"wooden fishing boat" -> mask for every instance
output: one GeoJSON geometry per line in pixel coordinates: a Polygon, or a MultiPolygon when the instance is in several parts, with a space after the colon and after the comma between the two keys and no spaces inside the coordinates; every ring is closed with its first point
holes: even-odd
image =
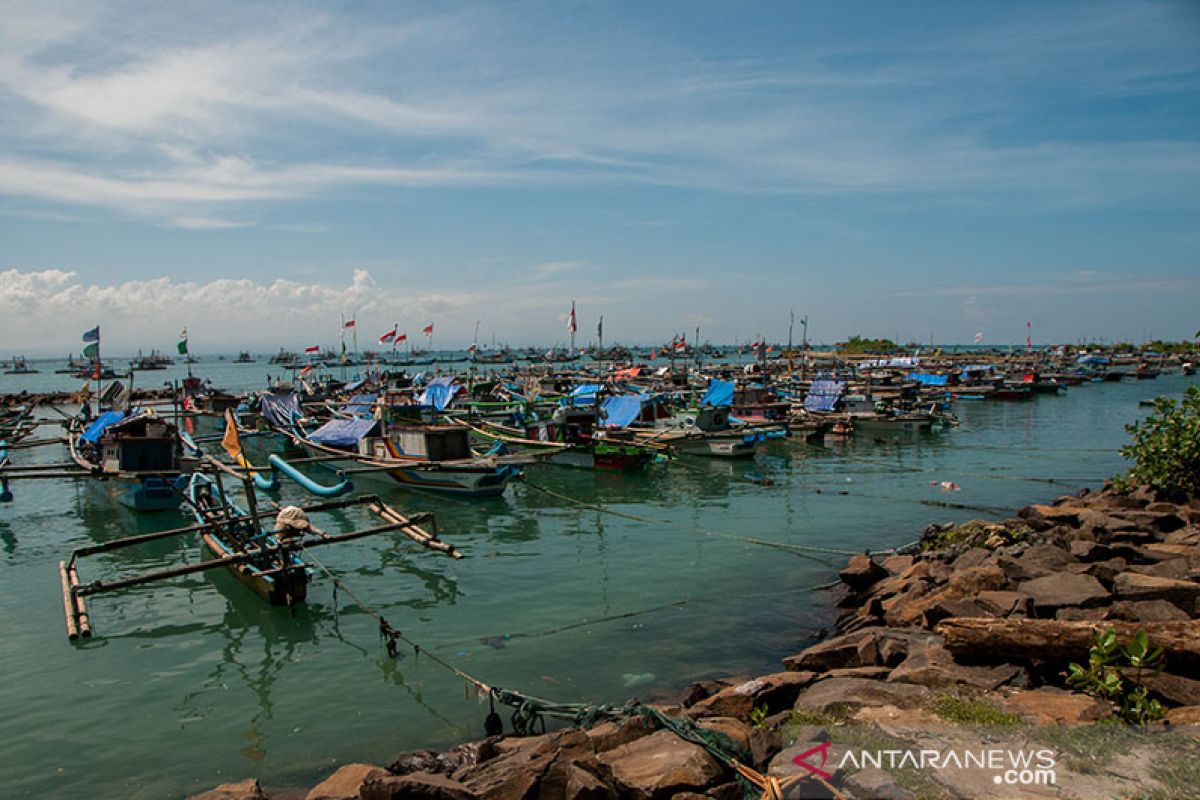
{"type": "Polygon", "coordinates": [[[38,374],[39,371],[29,366],[27,360],[22,356],[15,356],[12,360],[11,365],[8,369],[4,370],[4,374],[16,375],[31,374],[38,374]]]}
{"type": "Polygon", "coordinates": [[[178,430],[173,423],[149,411],[134,413],[108,411],[88,423],[80,419],[72,420],[68,427],[68,449],[72,459],[85,475],[105,486],[120,504],[138,511],[159,511],[177,508],[182,500],[176,482],[192,466],[182,458],[182,445],[178,430]]]}
{"type": "Polygon", "coordinates": [[[463,556],[456,548],[438,538],[436,527],[424,528],[434,522],[430,513],[408,517],[372,496],[305,506],[292,506],[259,511],[249,472],[234,469],[208,457],[203,465],[212,472],[193,474],[184,493],[197,523],[186,527],[131,536],[76,549],[59,566],[68,637],[72,640],[94,634],[85,598],[95,595],[216,569],[228,569],[235,578],[271,605],[290,606],[305,600],[312,571],[301,555],[311,548],[397,531],[424,547],[457,559],[463,556]],[[110,580],[80,581],[78,559],[175,537],[198,536],[204,558],[198,562],[110,580]],[[381,519],[381,525],[339,534],[329,534],[309,522],[310,515],[321,512],[342,512],[354,506],[364,506],[381,519]],[[230,498],[222,482],[222,474],[243,482],[249,510],[240,509],[230,498]]]}
{"type": "Polygon", "coordinates": [[[559,419],[528,421],[522,429],[484,420],[468,427],[479,436],[517,448],[521,452],[528,453],[540,464],[614,472],[628,472],[641,470],[670,449],[666,446],[640,441],[610,437],[605,431],[595,431],[595,411],[588,409],[575,409],[559,415],[559,419]]]}
{"type": "Polygon", "coordinates": [[[499,455],[478,457],[470,450],[469,428],[459,424],[389,425],[374,419],[334,419],[309,434],[296,428],[287,433],[321,466],[358,477],[386,480],[419,490],[473,498],[498,496],[503,493],[508,483],[530,459],[499,455]]]}

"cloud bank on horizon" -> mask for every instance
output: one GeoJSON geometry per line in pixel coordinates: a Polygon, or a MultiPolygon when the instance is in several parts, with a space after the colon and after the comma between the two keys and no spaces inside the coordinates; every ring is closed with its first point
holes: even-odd
{"type": "Polygon", "coordinates": [[[630,340],[656,341],[701,322],[717,340],[781,335],[789,308],[810,316],[830,341],[852,333],[964,341],[985,324],[991,341],[1021,341],[1027,316],[1051,339],[1185,337],[1197,328],[1200,182],[1200,8],[1188,2],[1016,3],[993,8],[943,2],[899,9],[893,4],[672,4],[372,6],[112,3],[14,2],[0,9],[0,266],[3,340],[58,345],[55,315],[80,305],[131,330],[212,324],[214,334],[251,343],[269,318],[285,339],[342,310],[389,318],[440,314],[464,342],[477,319],[509,341],[555,341],[570,297],[585,298],[630,340]]]}

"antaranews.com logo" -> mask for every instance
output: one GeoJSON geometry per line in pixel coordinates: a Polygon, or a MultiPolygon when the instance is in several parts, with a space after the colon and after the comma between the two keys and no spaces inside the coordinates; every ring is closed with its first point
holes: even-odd
{"type": "Polygon", "coordinates": [[[794,757],[792,762],[824,780],[831,780],[833,775],[825,769],[842,770],[849,768],[857,770],[870,768],[893,770],[909,768],[920,770],[977,769],[992,772],[994,784],[1013,786],[1054,786],[1057,782],[1055,753],[1049,749],[1019,750],[994,748],[931,750],[894,749],[876,750],[847,750],[836,765],[829,765],[829,752],[832,742],[826,741],[794,757]]]}

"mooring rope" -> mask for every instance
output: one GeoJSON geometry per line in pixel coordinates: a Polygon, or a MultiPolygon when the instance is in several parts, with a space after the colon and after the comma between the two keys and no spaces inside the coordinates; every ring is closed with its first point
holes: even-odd
{"type": "Polygon", "coordinates": [[[729,767],[742,784],[744,798],[754,798],[761,789],[760,800],[782,800],[784,787],[796,780],[811,777],[823,785],[836,799],[845,800],[845,796],[819,776],[794,775],[782,780],[760,773],[745,764],[748,754],[725,734],[701,726],[689,718],[677,718],[634,701],[623,705],[555,702],[510,689],[495,687],[457,667],[406,636],[401,630],[392,626],[380,612],[359,598],[347,584],[306,549],[302,548],[307,559],[317,567],[333,582],[335,589],[344,592],[363,610],[378,621],[380,633],[389,657],[396,658],[399,652],[396,642],[403,642],[412,648],[415,656],[424,656],[463,681],[469,691],[473,687],[479,698],[488,697],[490,710],[485,720],[485,731],[490,737],[503,734],[503,725],[495,709],[496,701],[513,708],[511,721],[514,732],[521,736],[534,735],[539,727],[544,734],[546,717],[565,721],[575,727],[589,728],[600,722],[639,716],[691,743],[703,748],[721,763],[729,767]]]}
{"type": "MultiPolygon", "coordinates": [[[[807,553],[817,553],[841,556],[853,556],[862,554],[877,555],[896,553],[900,548],[889,548],[878,550],[855,551],[765,540],[757,538],[711,530],[698,526],[690,529],[707,536],[774,548],[792,552],[797,555],[811,558],[807,553]]],[[[539,492],[590,510],[649,524],[680,528],[680,526],[665,520],[657,520],[626,512],[618,511],[598,504],[586,502],[538,485],[527,480],[524,485],[539,492]]]]}

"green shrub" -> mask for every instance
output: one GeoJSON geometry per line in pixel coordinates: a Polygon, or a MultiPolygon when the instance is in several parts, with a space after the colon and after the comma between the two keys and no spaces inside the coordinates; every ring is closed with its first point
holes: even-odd
{"type": "Polygon", "coordinates": [[[1141,421],[1125,427],[1133,438],[1133,443],[1121,449],[1121,454],[1134,463],[1127,473],[1114,479],[1114,485],[1121,490],[1129,490],[1141,485],[1149,485],[1167,500],[1180,501],[1200,493],[1200,386],[1188,386],[1180,403],[1170,398],[1157,398],[1154,402],[1154,411],[1141,421]]]}
{"type": "Polygon", "coordinates": [[[1103,631],[1097,630],[1094,644],[1089,651],[1089,661],[1086,666],[1075,663],[1070,663],[1067,675],[1068,684],[1098,698],[1118,704],[1121,718],[1131,724],[1143,726],[1164,716],[1167,712],[1158,701],[1150,698],[1145,687],[1138,685],[1144,671],[1156,671],[1161,668],[1163,651],[1161,647],[1152,649],[1145,630],[1139,629],[1128,644],[1123,647],[1119,645],[1115,631],[1110,628],[1103,631]],[[1129,686],[1121,674],[1121,668],[1127,668],[1135,674],[1129,686]]]}

